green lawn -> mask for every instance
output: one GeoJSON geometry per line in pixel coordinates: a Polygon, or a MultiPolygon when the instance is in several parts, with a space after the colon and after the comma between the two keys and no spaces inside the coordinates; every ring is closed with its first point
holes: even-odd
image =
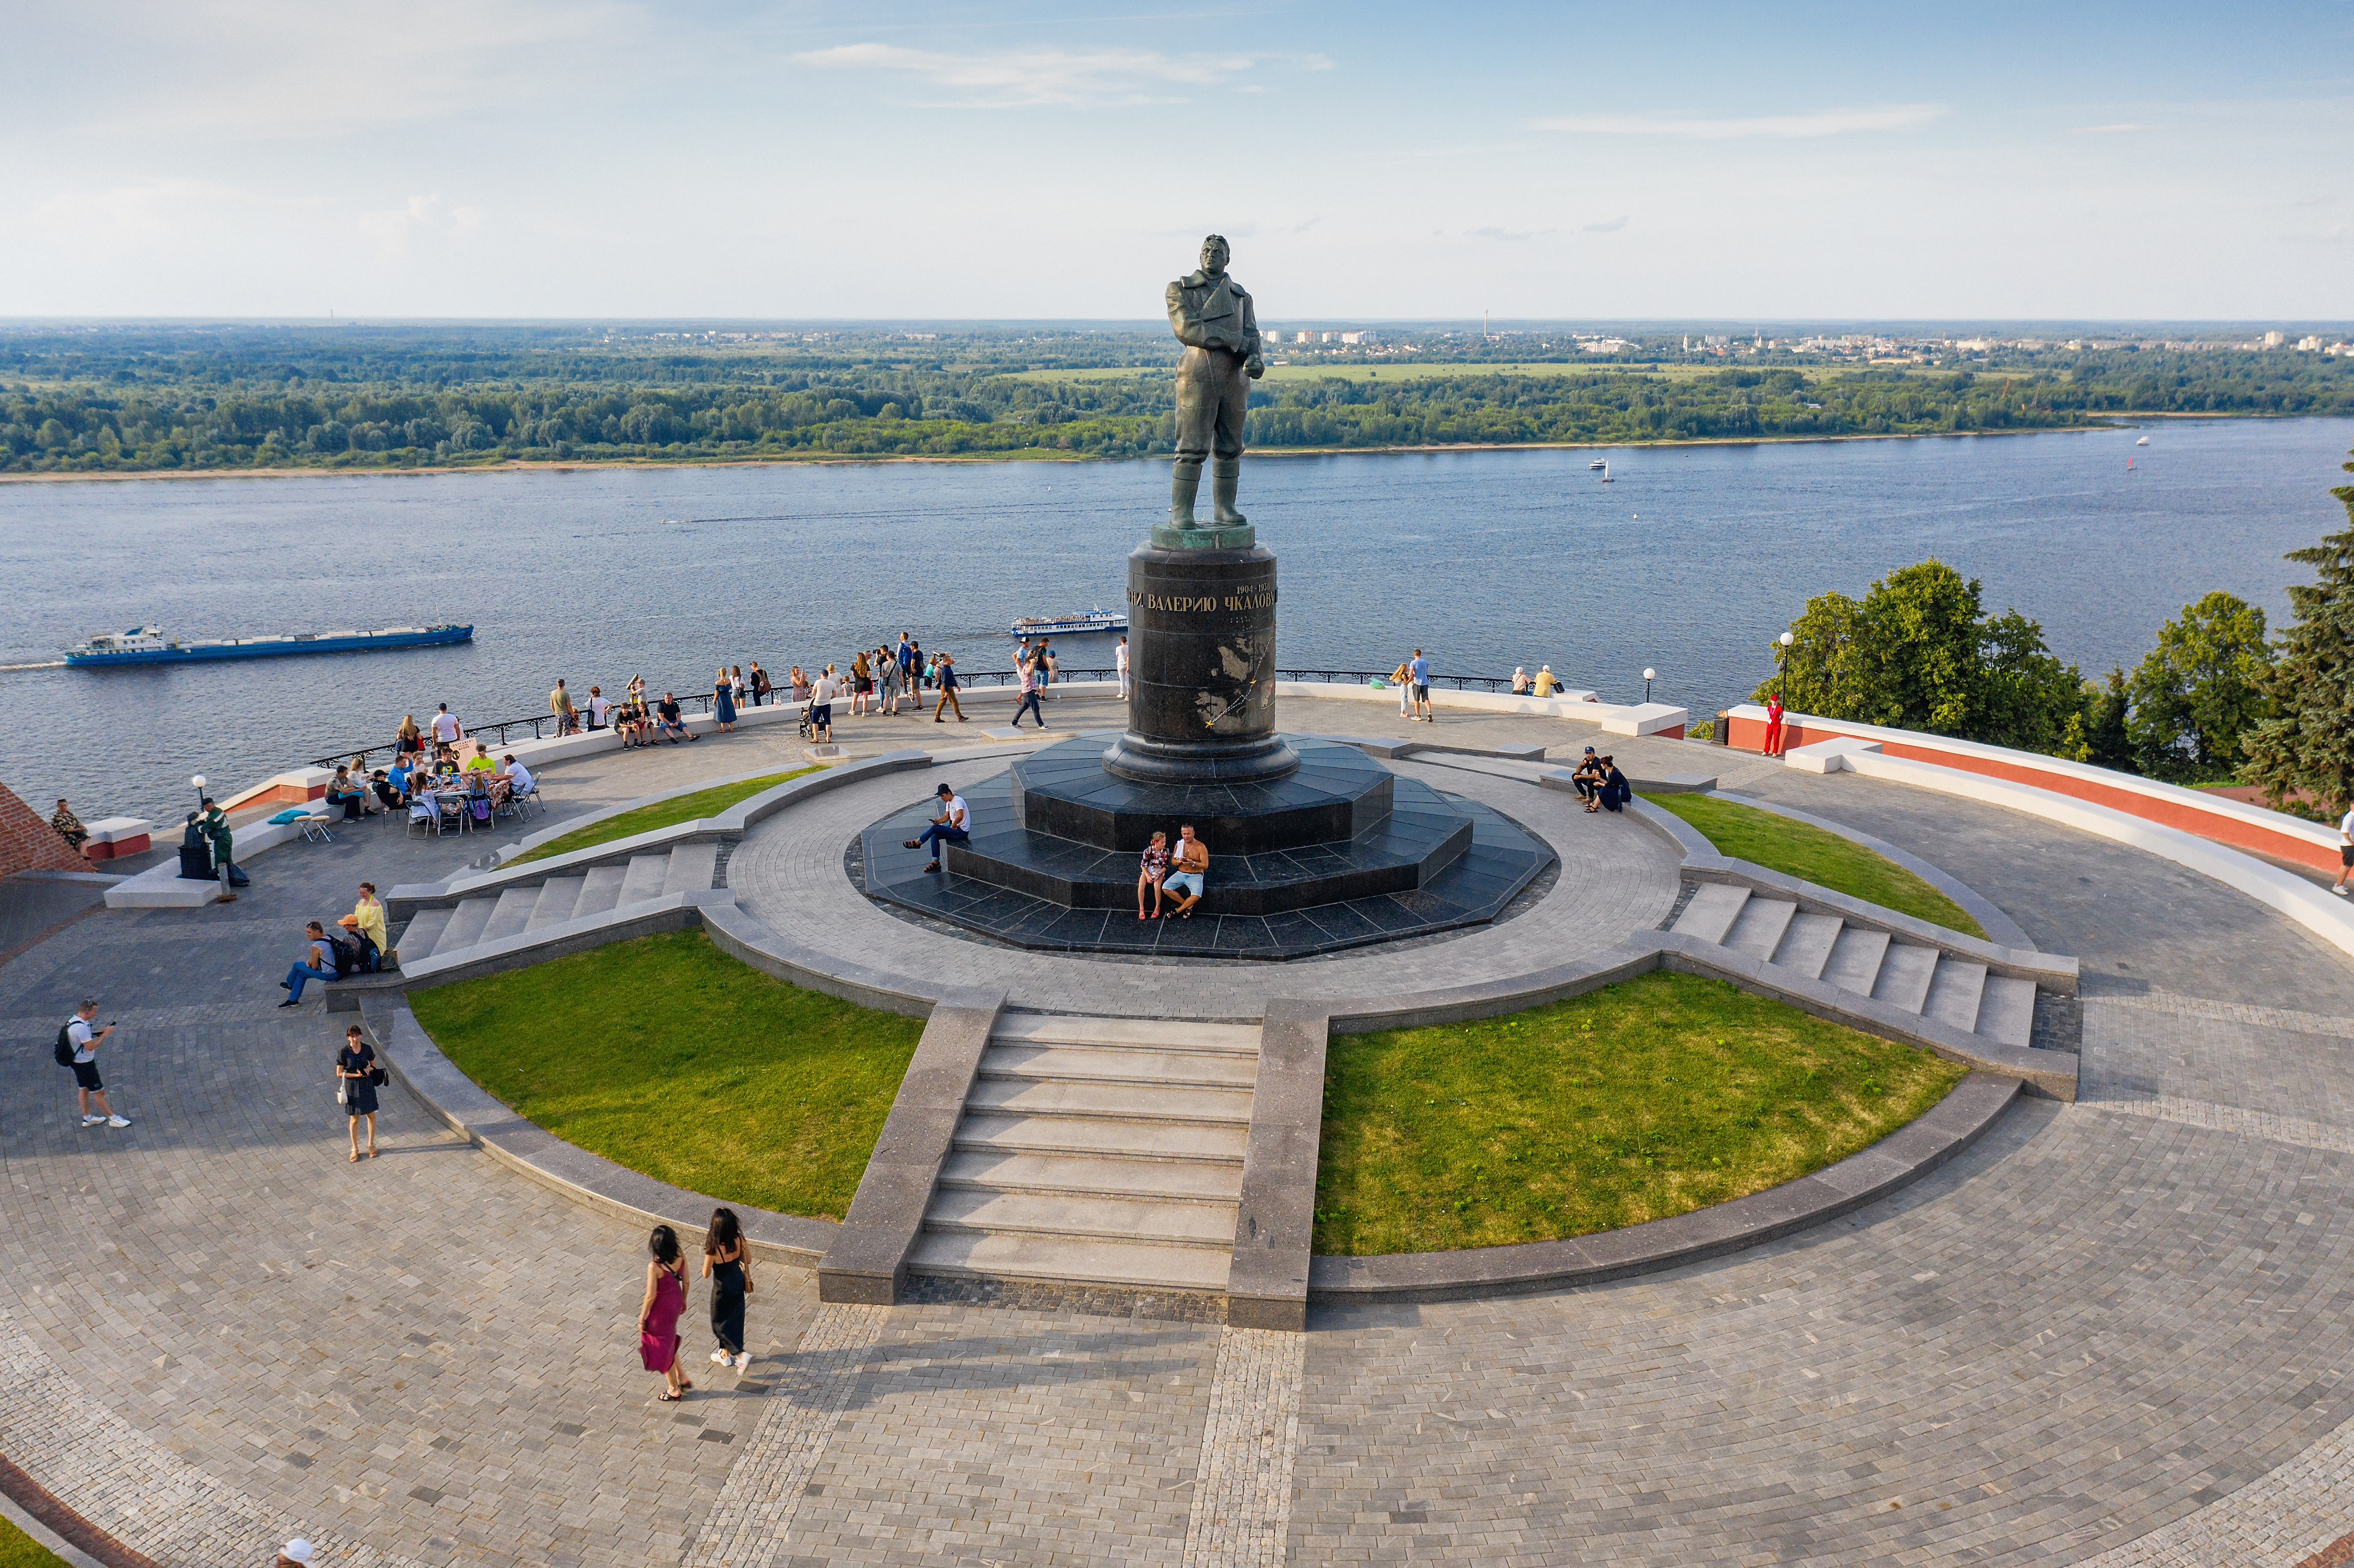
{"type": "Polygon", "coordinates": [[[1861,1033],[1713,980],[1661,971],[1520,1015],[1467,1024],[1336,1037],[1330,1045],[1313,1247],[1319,1254],[1358,1255],[1464,1248],[1572,1236],[1668,1217],[1782,1183],[1849,1156],[1930,1109],[1965,1073],[1925,1051],[1861,1033]]]}
{"type": "Polygon", "coordinates": [[[1981,939],[1986,933],[1969,914],[1920,877],[1880,855],[1834,833],[1766,811],[1698,793],[1645,795],[1646,800],[1678,815],[1703,834],[1723,855],[1748,861],[1981,939]]]}
{"type": "Polygon", "coordinates": [[[63,1560],[43,1547],[4,1518],[0,1518],[0,1568],[66,1568],[63,1560]]]}
{"type": "Polygon", "coordinates": [[[820,770],[816,766],[715,787],[623,812],[559,836],[507,863],[518,864],[562,854],[682,822],[716,814],[742,800],[785,781],[820,770]]]}
{"type": "Polygon", "coordinates": [[[408,1000],[419,1020],[450,1059],[491,1095],[566,1141],[673,1184],[720,1199],[791,1213],[839,1220],[849,1204],[924,1026],[921,1021],[866,1009],[768,976],[722,953],[698,930],[641,938],[517,970],[412,992],[408,1000]]]}

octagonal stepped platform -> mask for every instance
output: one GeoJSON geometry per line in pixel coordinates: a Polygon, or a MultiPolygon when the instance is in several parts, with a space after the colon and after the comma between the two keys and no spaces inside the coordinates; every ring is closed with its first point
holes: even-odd
{"type": "Polygon", "coordinates": [[[991,1032],[909,1261],[911,1273],[949,1277],[1147,1287],[1208,1293],[1224,1292],[1233,1247],[1259,1046],[1258,1026],[1005,1012],[991,1032]]]}
{"type": "Polygon", "coordinates": [[[1698,939],[2002,1044],[2024,1048],[2031,1044],[2037,988],[2031,980],[1991,973],[1987,965],[1848,923],[1829,913],[1801,912],[1796,903],[1734,885],[1712,883],[1700,885],[1671,929],[1698,939]]]}

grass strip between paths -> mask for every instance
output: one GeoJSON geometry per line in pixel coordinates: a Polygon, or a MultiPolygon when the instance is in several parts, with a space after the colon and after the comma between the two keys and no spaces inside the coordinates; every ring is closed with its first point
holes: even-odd
{"type": "Polygon", "coordinates": [[[1645,795],[1643,799],[1682,818],[1725,856],[1745,860],[1983,940],[1987,935],[1974,917],[1926,881],[1880,854],[1835,833],[1777,814],[1700,793],[1645,795]]]}
{"type": "Polygon", "coordinates": [[[635,938],[526,968],[413,992],[408,1004],[440,1049],[483,1090],[558,1138],[637,1171],[722,1200],[810,1217],[839,1219],[847,1209],[916,1047],[923,1022],[855,1005],[771,977],[721,953],[698,929],[635,938]]]}
{"type": "Polygon", "coordinates": [[[1477,1247],[1574,1236],[1671,1216],[1787,1182],[1857,1152],[1933,1107],[1966,1073],[1925,1050],[1864,1034],[1709,978],[1660,971],[1517,1015],[1464,1024],[1335,1037],[1329,1050],[1313,1246],[1318,1254],[1364,1255],[1477,1247]]]}
{"type": "Polygon", "coordinates": [[[0,1568],[67,1568],[63,1560],[41,1545],[5,1518],[0,1518],[0,1568]]]}
{"type": "Polygon", "coordinates": [[[786,781],[820,770],[820,765],[715,787],[649,804],[577,829],[534,849],[507,864],[519,864],[563,854],[683,822],[716,814],[747,799],[786,781]]]}

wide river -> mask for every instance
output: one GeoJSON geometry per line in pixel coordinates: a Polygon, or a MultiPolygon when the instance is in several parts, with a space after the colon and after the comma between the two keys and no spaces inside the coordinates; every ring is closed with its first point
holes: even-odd
{"type": "MultiPolygon", "coordinates": [[[[706,690],[719,663],[818,664],[910,630],[973,670],[1004,667],[1013,617],[1120,603],[1126,556],[1167,499],[1164,463],[787,466],[557,472],[0,484],[0,779],[44,815],[61,793],[88,819],[122,812],[176,821],[192,772],[237,787],[334,749],[387,740],[401,715],[445,702],[470,722],[541,712],[556,677],[614,691],[640,673],[657,689],[706,690]],[[471,621],[475,640],[454,648],[101,671],[58,666],[59,651],[94,632],[150,623],[191,638],[471,621]]],[[[1252,459],[1243,504],[1281,561],[1280,664],[1384,670],[1418,644],[1441,673],[1502,673],[1548,662],[1567,682],[1631,700],[1654,665],[1654,697],[1712,713],[1771,672],[1770,640],[1820,591],[1860,592],[1886,571],[1934,555],[1982,579],[1990,609],[2013,606],[2041,622],[2053,650],[2092,673],[2140,658],[2161,620],[2219,587],[2254,599],[2281,625],[2287,585],[2310,577],[2281,557],[2347,522],[2334,498],[2354,420],[2155,422],[2137,431],[1745,446],[1252,459]]],[[[1066,642],[1066,667],[1109,664],[1108,638],[1066,642]]]]}

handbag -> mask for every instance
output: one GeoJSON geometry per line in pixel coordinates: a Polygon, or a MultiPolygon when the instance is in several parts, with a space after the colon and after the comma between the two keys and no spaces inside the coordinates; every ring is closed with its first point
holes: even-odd
{"type": "Polygon", "coordinates": [[[383,1087],[388,1084],[388,1074],[387,1069],[379,1065],[371,1070],[368,1080],[372,1087],[383,1087]]]}
{"type": "Polygon", "coordinates": [[[347,1104],[348,1084],[347,1080],[339,1074],[337,1078],[336,1097],[336,1102],[340,1105],[347,1104]]]}

